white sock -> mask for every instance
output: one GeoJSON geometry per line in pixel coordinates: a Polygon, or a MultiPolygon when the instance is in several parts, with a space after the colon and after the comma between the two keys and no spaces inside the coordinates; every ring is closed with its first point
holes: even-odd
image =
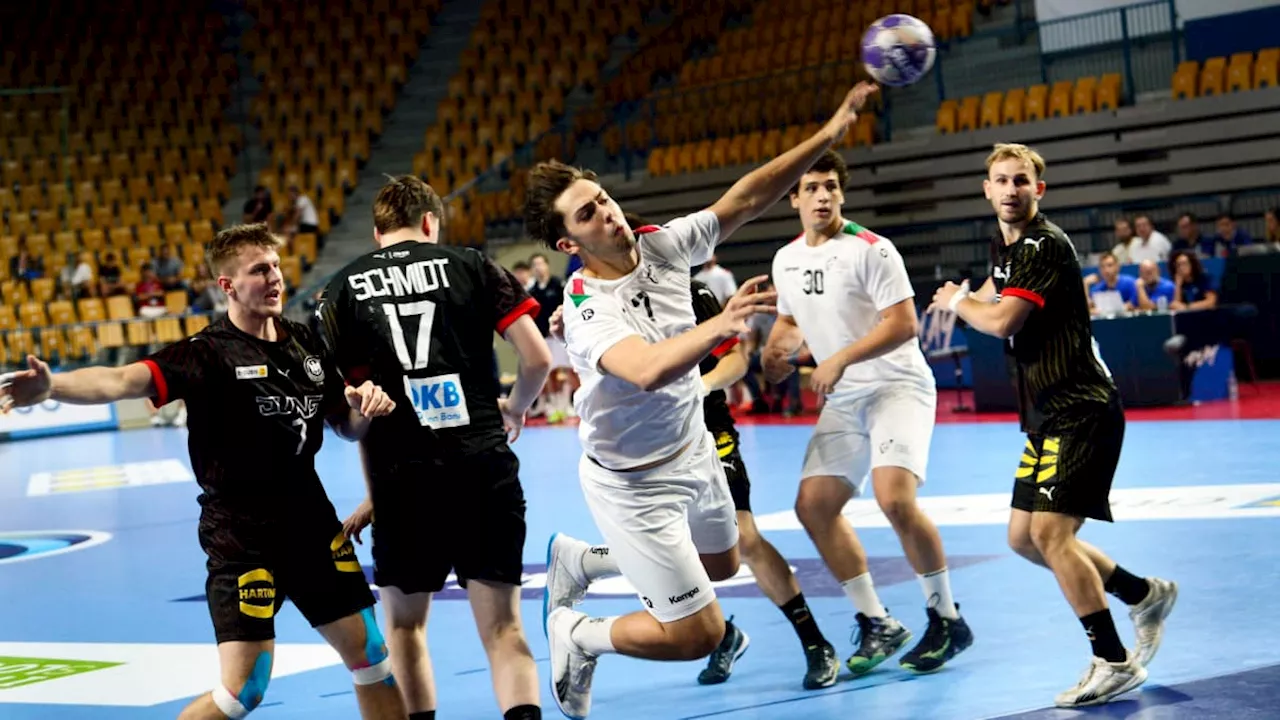
{"type": "Polygon", "coordinates": [[[952,595],[949,579],[949,570],[945,568],[926,575],[918,575],[926,600],[927,606],[935,609],[941,617],[954,620],[959,617],[952,595]]]}
{"type": "Polygon", "coordinates": [[[588,548],[582,558],[582,568],[584,573],[589,581],[621,575],[616,560],[610,553],[608,546],[596,545],[588,548]]]}
{"type": "Polygon", "coordinates": [[[875,590],[870,573],[868,572],[848,580],[842,581],[841,586],[858,611],[870,618],[880,618],[887,617],[888,613],[881,603],[875,590]]]}
{"type": "Polygon", "coordinates": [[[578,622],[571,632],[570,639],[584,652],[593,656],[616,653],[611,637],[611,628],[618,617],[586,617],[578,622]]]}

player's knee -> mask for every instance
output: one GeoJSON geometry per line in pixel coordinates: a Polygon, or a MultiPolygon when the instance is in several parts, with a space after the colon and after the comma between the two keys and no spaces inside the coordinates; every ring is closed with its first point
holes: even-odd
{"type": "Polygon", "coordinates": [[[815,487],[803,485],[797,496],[794,509],[798,518],[804,527],[809,529],[824,526],[829,523],[831,518],[822,494],[816,491],[815,487]]]}
{"type": "Polygon", "coordinates": [[[671,637],[672,655],[675,659],[688,661],[701,659],[713,653],[723,639],[725,631],[725,624],[721,614],[714,611],[709,607],[680,623],[674,630],[671,637]]]}
{"type": "Polygon", "coordinates": [[[351,671],[355,685],[366,686],[381,683],[392,684],[392,668],[386,644],[382,635],[378,628],[372,608],[365,608],[361,613],[365,628],[365,643],[361,657],[352,662],[348,662],[348,669],[351,671]]]}
{"type": "Polygon", "coordinates": [[[491,653],[507,650],[525,648],[527,644],[524,637],[523,628],[519,618],[506,618],[490,622],[480,629],[482,643],[487,651],[491,653]]]}
{"type": "Polygon", "coordinates": [[[221,712],[233,720],[244,718],[262,702],[270,679],[272,664],[271,652],[264,651],[259,654],[249,675],[235,692],[221,686],[216,687],[211,693],[213,701],[221,712]]]}
{"type": "Polygon", "coordinates": [[[1055,522],[1033,522],[1030,529],[1029,535],[1034,548],[1042,557],[1050,557],[1063,549],[1073,540],[1073,533],[1061,523],[1055,522]]]}
{"type": "Polygon", "coordinates": [[[1029,528],[1017,529],[1010,527],[1008,534],[1008,543],[1010,548],[1016,553],[1024,558],[1033,559],[1038,557],[1039,553],[1033,540],[1030,533],[1029,528]]]}
{"type": "Polygon", "coordinates": [[[895,496],[891,495],[878,500],[879,506],[890,524],[895,528],[908,527],[914,520],[918,509],[913,498],[895,496]]]}
{"type": "Polygon", "coordinates": [[[754,529],[748,529],[747,525],[740,524],[739,541],[738,545],[741,556],[749,564],[759,557],[763,547],[763,541],[758,531],[754,529]]]}

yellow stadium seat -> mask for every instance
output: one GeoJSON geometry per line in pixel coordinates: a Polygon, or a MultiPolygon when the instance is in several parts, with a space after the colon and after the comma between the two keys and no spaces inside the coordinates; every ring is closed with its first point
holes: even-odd
{"type": "Polygon", "coordinates": [[[980,105],[981,101],[979,97],[973,96],[965,98],[961,101],[958,116],[957,129],[962,132],[976,130],[979,118],[980,105]]]}
{"type": "Polygon", "coordinates": [[[937,112],[935,124],[937,132],[944,134],[948,134],[955,133],[957,129],[957,123],[958,105],[955,100],[945,100],[940,105],[937,112]]]}
{"type": "Polygon", "coordinates": [[[1066,117],[1072,115],[1072,99],[1073,83],[1069,81],[1060,81],[1053,84],[1049,99],[1049,118],[1066,117]]]}
{"type": "Polygon", "coordinates": [[[1034,121],[1043,120],[1046,116],[1048,109],[1048,86],[1041,84],[1030,87],[1028,90],[1025,111],[1025,117],[1027,121],[1034,121]]]}
{"type": "Polygon", "coordinates": [[[1258,89],[1269,87],[1275,87],[1280,85],[1280,48],[1270,48],[1259,51],[1253,74],[1253,88],[1258,89]]]}
{"type": "Polygon", "coordinates": [[[1027,93],[1025,88],[1014,88],[1005,94],[1002,112],[1001,124],[1009,124],[1020,123],[1024,121],[1024,115],[1027,93]]]}
{"type": "Polygon", "coordinates": [[[990,92],[983,96],[980,114],[979,127],[984,128],[995,127],[1001,125],[1001,117],[1003,106],[1004,95],[1000,92],[990,92]]]}
{"type": "Polygon", "coordinates": [[[1097,109],[1097,91],[1098,81],[1096,77],[1084,77],[1076,80],[1072,101],[1072,110],[1073,114],[1092,113],[1097,109]]]}
{"type": "Polygon", "coordinates": [[[1122,91],[1122,79],[1118,73],[1111,73],[1102,76],[1098,85],[1097,94],[1097,110],[1115,110],[1120,107],[1122,91]]]}
{"type": "Polygon", "coordinates": [[[1198,96],[1199,76],[1199,64],[1194,61],[1185,61],[1180,63],[1172,78],[1172,92],[1175,99],[1193,98],[1198,96]]]}
{"type": "Polygon", "coordinates": [[[1226,59],[1222,57],[1214,57],[1206,60],[1200,74],[1199,85],[1199,94],[1202,96],[1222,94],[1225,83],[1226,59]]]}
{"type": "Polygon", "coordinates": [[[184,318],[184,330],[188,336],[196,334],[209,325],[209,319],[208,315],[200,314],[195,315],[189,315],[184,318]]]}
{"type": "Polygon", "coordinates": [[[1227,71],[1227,92],[1234,92],[1252,89],[1254,59],[1252,53],[1248,52],[1232,54],[1227,71]]]}

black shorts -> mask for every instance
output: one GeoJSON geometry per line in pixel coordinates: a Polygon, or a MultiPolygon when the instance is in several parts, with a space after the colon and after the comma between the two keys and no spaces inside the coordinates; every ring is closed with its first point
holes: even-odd
{"type": "Polygon", "coordinates": [[[206,593],[217,642],[270,640],[274,638],[274,617],[287,597],[313,627],[328,624],[373,606],[375,601],[352,545],[343,535],[342,526],[335,515],[331,521],[283,532],[278,527],[254,531],[230,532],[225,528],[210,530],[202,526],[200,540],[208,556],[206,593]]]}
{"type": "Polygon", "coordinates": [[[373,536],[374,580],[379,587],[394,587],[407,594],[442,591],[452,571],[464,588],[469,579],[519,586],[522,582],[526,503],[518,476],[519,460],[505,443],[498,447],[448,460],[404,463],[391,473],[375,475],[373,536]]]}
{"type": "Polygon", "coordinates": [[[1014,482],[1012,508],[1030,512],[1051,512],[1112,522],[1109,495],[1121,452],[1125,429],[1125,418],[1120,404],[1117,400],[1087,417],[1071,423],[1064,430],[1029,435],[1014,482]]]}
{"type": "Polygon", "coordinates": [[[718,457],[725,471],[730,491],[736,511],[745,512],[751,512],[750,499],[750,482],[746,467],[739,451],[739,439],[736,432],[720,430],[712,430],[715,439],[718,457]]]}

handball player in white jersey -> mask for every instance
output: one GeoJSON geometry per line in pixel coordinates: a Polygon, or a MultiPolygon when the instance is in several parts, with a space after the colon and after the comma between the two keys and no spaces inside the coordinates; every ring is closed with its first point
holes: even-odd
{"type": "Polygon", "coordinates": [[[855,675],[865,674],[902,648],[913,635],[882,606],[875,592],[864,549],[841,510],[850,499],[862,494],[870,472],[875,497],[896,533],[925,593],[928,626],[923,638],[899,663],[916,672],[933,672],[972,643],[972,635],[953,600],[939,531],[917,505],[916,488],[924,482],[936,408],[936,382],[919,345],[914,293],[901,257],[891,241],[840,216],[848,170],[838,152],[823,153],[791,191],[791,205],[798,210],[805,232],[776,253],[771,271],[778,294],[778,316],[763,355],[766,377],[776,383],[795,370],[787,360],[806,341],[818,364],[811,377],[811,388],[827,399],[805,454],[795,510],[826,564],[857,609],[858,645],[846,664],[855,675]]]}
{"type": "Polygon", "coordinates": [[[584,495],[606,545],[594,547],[562,535],[553,536],[549,549],[545,621],[551,654],[553,695],[565,716],[582,719],[589,713],[591,678],[598,655],[612,653],[656,660],[693,660],[709,655],[722,640],[726,624],[710,583],[732,577],[739,568],[735,508],[702,412],[703,387],[697,365],[719,345],[746,331],[746,319],[759,312],[772,312],[773,294],[753,291],[763,277],[751,279],[728,301],[722,314],[696,326],[690,291],[690,269],[707,261],[721,240],[777,203],[824,152],[842,138],[875,85],[853,87],[832,119],[814,136],[739,180],[709,209],[633,234],[620,207],[597,183],[595,174],[554,162],[539,164],[530,174],[524,213],[529,234],[549,247],[580,257],[584,266],[567,280],[564,315],[566,345],[582,384],[575,398],[584,453],[579,466],[584,495]],[[621,572],[637,590],[646,609],[623,617],[595,618],[573,610],[592,580],[621,572]]]}

